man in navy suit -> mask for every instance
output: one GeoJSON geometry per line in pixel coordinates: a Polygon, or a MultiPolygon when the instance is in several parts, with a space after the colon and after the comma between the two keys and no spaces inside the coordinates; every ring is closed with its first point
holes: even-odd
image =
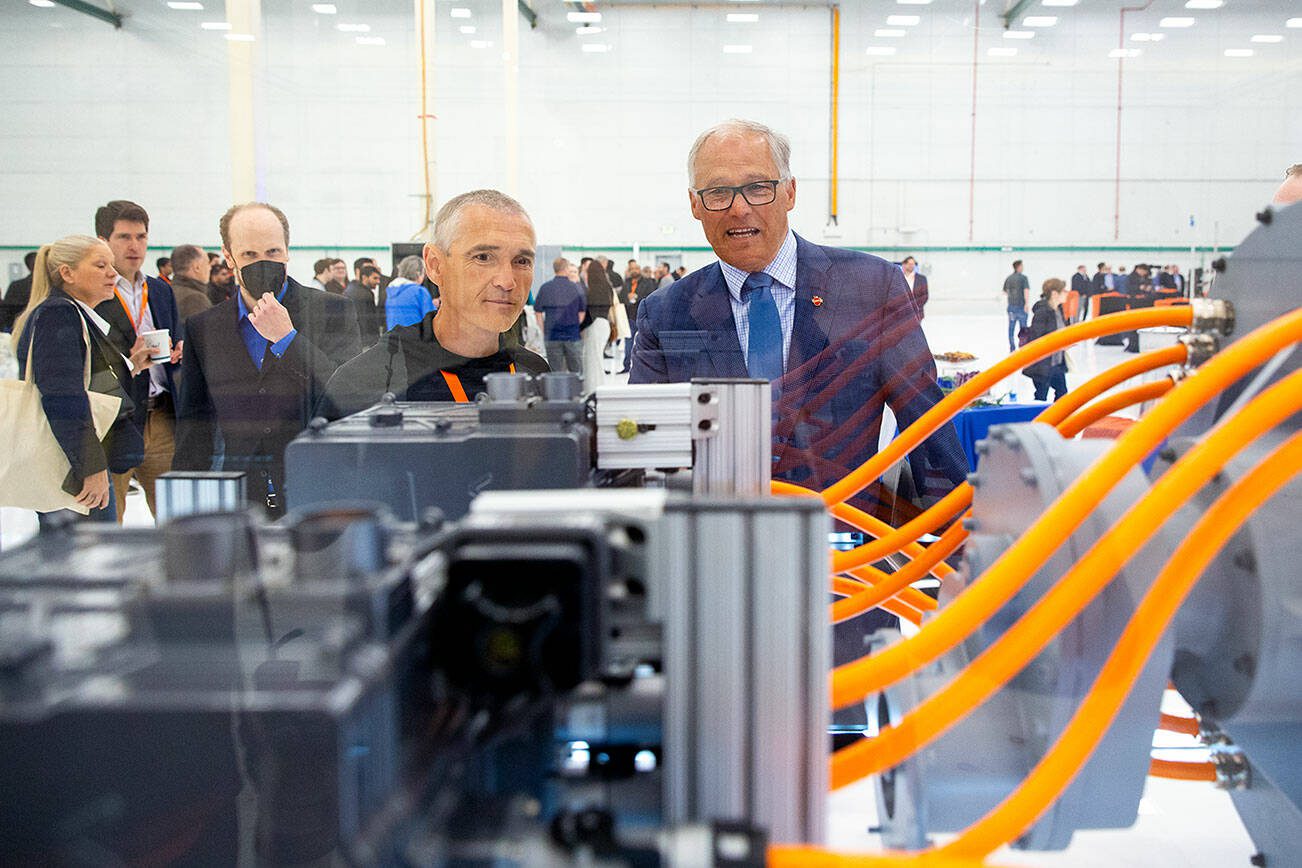
{"type": "Polygon", "coordinates": [[[114,298],[97,305],[96,312],[110,323],[109,340],[125,355],[130,355],[141,334],[155,330],[168,329],[172,346],[169,357],[135,376],[129,385],[123,384],[135,405],[133,420],[144,439],[144,456],[139,466],[126,472],[112,475],[118,522],[123,520],[129,481],[134,477],[143,489],[150,513],[155,515],[155,484],[158,477],[171,469],[174,451],[176,377],[183,351],[181,325],[171,287],[164,279],[146,277],[142,269],[148,247],[149,215],[142,206],[127,200],[113,200],[97,209],[95,216],[95,234],[109,245],[118,275],[114,298]]]}
{"type": "MultiPolygon", "coordinates": [[[[748,377],[768,379],[774,383],[773,476],[815,489],[824,489],[876,453],[884,408],[889,406],[903,429],[941,398],[935,366],[902,272],[895,264],[871,255],[812,244],[791,232],[787,217],[795,202],[796,184],[790,173],[788,140],[758,123],[729,121],[703,133],[689,153],[690,206],[720,260],[642,299],[630,383],[681,382],[697,377],[748,377]]],[[[953,427],[947,423],[909,456],[909,470],[901,479],[909,500],[931,503],[964,479],[968,464],[953,427]]],[[[859,496],[858,504],[895,523],[901,522],[894,491],[875,485],[859,496]]]]}

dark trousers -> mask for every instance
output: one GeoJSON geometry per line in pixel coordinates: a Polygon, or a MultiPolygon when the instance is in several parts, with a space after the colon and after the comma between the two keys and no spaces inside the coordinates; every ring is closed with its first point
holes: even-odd
{"type": "Polygon", "coordinates": [[[1047,400],[1048,392],[1052,386],[1055,401],[1061,398],[1067,393],[1066,376],[1066,365],[1054,365],[1049,373],[1031,377],[1035,387],[1034,400],[1039,401],[1047,400]]]}

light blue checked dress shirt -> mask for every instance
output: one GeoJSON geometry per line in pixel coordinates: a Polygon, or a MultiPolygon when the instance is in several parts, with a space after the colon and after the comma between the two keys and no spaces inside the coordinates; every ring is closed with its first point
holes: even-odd
{"type": "MultiPolygon", "coordinates": [[[[762,270],[774,279],[771,290],[779,315],[783,341],[783,365],[785,370],[788,359],[794,320],[795,304],[795,289],[797,270],[797,242],[793,232],[789,229],[786,238],[773,260],[762,270]]],[[[741,290],[749,273],[720,261],[729,296],[744,361],[749,367],[749,307],[742,299],[741,290]]]]}

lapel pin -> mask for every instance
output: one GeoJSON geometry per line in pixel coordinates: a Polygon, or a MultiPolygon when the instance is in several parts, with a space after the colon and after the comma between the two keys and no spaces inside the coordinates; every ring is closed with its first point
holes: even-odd
{"type": "Polygon", "coordinates": [[[812,302],[815,307],[821,307],[823,303],[822,297],[815,294],[812,298],[812,302]]]}

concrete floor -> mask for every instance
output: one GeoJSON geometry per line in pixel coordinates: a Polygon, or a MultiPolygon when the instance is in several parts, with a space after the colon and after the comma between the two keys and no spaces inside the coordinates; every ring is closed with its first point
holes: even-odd
{"type": "MultiPolygon", "coordinates": [[[[1092,868],[1096,866],[1147,868],[1222,868],[1247,864],[1254,849],[1226,794],[1207,784],[1150,779],[1135,826],[1129,830],[1079,833],[1068,850],[1055,853],[1000,851],[991,860],[997,864],[1039,866],[1047,868],[1092,868]]],[[[923,325],[933,352],[960,350],[979,356],[975,368],[986,368],[1007,354],[1006,316],[999,301],[932,301],[923,325]]],[[[829,846],[852,851],[875,851],[881,844],[866,830],[876,825],[875,804],[869,781],[832,794],[829,807],[829,846]]],[[[1121,348],[1088,346],[1073,350],[1073,371],[1067,377],[1071,388],[1124,358],[1121,348]]],[[[36,532],[35,514],[0,508],[0,548],[11,548],[36,532]]],[[[1168,749],[1182,760],[1201,757],[1195,741],[1188,737],[1160,734],[1156,746],[1168,749]]],[[[1031,400],[1030,380],[1016,374],[991,390],[991,398],[1016,395],[1019,402],[1031,400]]],[[[128,525],[153,524],[141,494],[133,491],[128,497],[125,520],[128,525]]],[[[1180,713],[1179,700],[1168,695],[1168,711],[1180,713]]],[[[624,382],[625,375],[611,379],[624,382]]]]}

